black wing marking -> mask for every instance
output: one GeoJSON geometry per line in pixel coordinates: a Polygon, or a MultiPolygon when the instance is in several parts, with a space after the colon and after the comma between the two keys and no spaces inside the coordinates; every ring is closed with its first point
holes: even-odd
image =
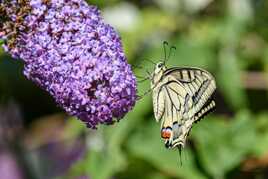
{"type": "Polygon", "coordinates": [[[176,81],[172,81],[168,82],[165,86],[164,84],[164,87],[166,91],[167,95],[172,103],[172,106],[176,108],[176,110],[180,111],[181,109],[181,101],[183,101],[183,99],[187,94],[187,93],[182,85],[181,85],[176,81]]]}
{"type": "Polygon", "coordinates": [[[188,67],[182,68],[175,67],[166,70],[163,76],[171,76],[173,77],[181,83],[189,95],[185,100],[185,104],[183,105],[184,111],[185,114],[190,112],[193,114],[198,116],[202,110],[202,109],[206,107],[207,103],[208,102],[215,91],[216,87],[216,85],[214,77],[208,72],[204,70],[197,68],[188,67]],[[191,99],[188,98],[190,97],[191,99]]]}
{"type": "Polygon", "coordinates": [[[165,146],[168,148],[172,148],[178,145],[179,145],[179,138],[181,138],[183,134],[182,131],[181,127],[184,119],[182,113],[183,115],[183,111],[185,111],[185,106],[189,106],[186,104],[190,99],[189,95],[180,83],[181,82],[175,81],[169,81],[169,82],[164,85],[163,84],[163,89],[165,92],[165,105],[166,103],[165,110],[165,116],[162,121],[161,130],[170,129],[171,134],[170,138],[165,140],[165,146]]]}
{"type": "Polygon", "coordinates": [[[168,82],[162,85],[162,89],[165,93],[164,92],[165,100],[165,110],[164,115],[162,119],[161,126],[161,130],[169,129],[171,132],[171,136],[169,139],[165,139],[165,143],[167,148],[174,147],[179,144],[179,140],[181,140],[185,132],[181,132],[181,128],[185,121],[191,120],[191,126],[194,121],[198,121],[215,107],[215,102],[211,100],[211,96],[214,92],[216,88],[216,84],[214,79],[211,74],[203,70],[196,68],[173,68],[166,70],[161,80],[167,80],[168,82]]]}

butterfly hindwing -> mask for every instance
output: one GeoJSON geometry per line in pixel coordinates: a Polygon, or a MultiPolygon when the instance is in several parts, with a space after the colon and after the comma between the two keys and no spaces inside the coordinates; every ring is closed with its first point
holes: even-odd
{"type": "Polygon", "coordinates": [[[164,96],[164,114],[161,121],[161,135],[164,140],[165,138],[165,143],[167,148],[177,145],[181,130],[183,116],[182,118],[183,105],[183,101],[187,93],[183,86],[173,77],[172,76],[168,79],[164,80],[164,82],[160,89],[162,89],[157,93],[162,93],[164,96]],[[167,82],[165,84],[165,81],[169,81],[167,82]]]}
{"type": "Polygon", "coordinates": [[[180,110],[180,103],[178,95],[171,90],[170,89],[167,84],[167,86],[163,87],[162,90],[165,95],[165,112],[161,122],[161,137],[166,140],[165,141],[166,147],[169,148],[172,144],[173,146],[173,139],[176,138],[176,134],[174,130],[174,124],[178,124],[181,119],[180,110]],[[172,101],[172,97],[174,100],[176,97],[176,102],[178,102],[178,103],[176,107],[172,101]]]}

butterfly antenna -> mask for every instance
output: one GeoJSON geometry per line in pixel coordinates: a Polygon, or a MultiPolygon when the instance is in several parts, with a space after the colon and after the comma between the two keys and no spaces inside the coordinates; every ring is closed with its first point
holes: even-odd
{"type": "Polygon", "coordinates": [[[143,94],[144,95],[138,96],[137,100],[141,100],[141,99],[152,91],[152,89],[151,89],[147,91],[143,94]]]}
{"type": "Polygon", "coordinates": [[[170,57],[174,51],[175,49],[176,51],[176,47],[175,46],[171,46],[170,49],[168,57],[166,61],[167,62],[170,58],[170,57]]]}
{"type": "Polygon", "coordinates": [[[167,41],[165,41],[163,42],[164,56],[164,65],[167,60],[167,56],[166,47],[169,45],[167,41]]]}

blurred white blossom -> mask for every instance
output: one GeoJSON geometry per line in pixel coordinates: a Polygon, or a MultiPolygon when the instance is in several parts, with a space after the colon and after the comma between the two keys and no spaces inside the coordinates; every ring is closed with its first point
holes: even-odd
{"type": "Polygon", "coordinates": [[[97,131],[92,131],[88,132],[86,139],[86,145],[88,149],[95,151],[101,151],[103,150],[105,146],[105,142],[103,136],[104,135],[100,132],[98,132],[102,129],[99,129],[97,133],[97,131]]]}
{"type": "Polygon", "coordinates": [[[155,0],[155,1],[159,6],[165,10],[170,12],[174,12],[178,11],[181,5],[181,1],[179,0],[155,0]]]}
{"type": "Polygon", "coordinates": [[[191,12],[195,12],[203,9],[209,5],[213,0],[183,0],[184,3],[187,10],[191,12]]]}
{"type": "Polygon", "coordinates": [[[237,19],[243,21],[247,20],[251,18],[253,14],[252,8],[250,0],[229,0],[229,6],[230,14],[237,19]]]}
{"type": "Polygon", "coordinates": [[[119,30],[128,31],[132,31],[130,30],[134,29],[141,19],[140,17],[140,13],[137,7],[130,3],[124,2],[117,5],[113,7],[107,7],[107,8],[103,10],[103,15],[106,23],[108,23],[114,27],[119,30]]]}

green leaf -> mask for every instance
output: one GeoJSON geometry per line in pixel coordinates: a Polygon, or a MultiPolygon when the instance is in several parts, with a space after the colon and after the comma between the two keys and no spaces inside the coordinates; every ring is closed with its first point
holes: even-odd
{"type": "Polygon", "coordinates": [[[268,113],[261,113],[263,114],[259,114],[256,118],[257,133],[257,137],[258,136],[256,140],[256,144],[254,146],[254,153],[259,157],[267,154],[268,144],[268,122],[267,117],[268,119],[268,113]]]}
{"type": "Polygon", "coordinates": [[[127,114],[127,116],[118,123],[110,126],[99,126],[99,129],[97,131],[93,131],[89,130],[87,140],[90,141],[96,140],[105,145],[99,149],[97,145],[96,148],[90,146],[86,156],[84,160],[79,162],[76,166],[73,167],[71,173],[76,176],[86,173],[91,177],[95,179],[106,179],[110,178],[115,174],[122,171],[126,168],[128,162],[125,155],[124,151],[122,149],[122,145],[133,130],[143,118],[141,116],[145,114],[150,110],[149,106],[151,101],[145,98],[143,100],[139,101],[133,110],[127,114]],[[98,139],[94,139],[95,136],[98,139]]]}
{"type": "Polygon", "coordinates": [[[246,155],[253,151],[253,147],[256,141],[257,136],[254,123],[251,119],[251,115],[246,111],[242,111],[237,114],[235,118],[230,121],[226,122],[220,118],[214,117],[207,118],[199,123],[193,127],[192,135],[196,143],[196,149],[200,159],[202,165],[209,174],[215,178],[224,178],[224,175],[229,171],[240,164],[241,161],[246,158],[246,155]]]}
{"type": "Polygon", "coordinates": [[[171,177],[177,177],[193,179],[200,179],[205,178],[198,170],[195,165],[193,153],[188,149],[184,149],[185,155],[183,152],[182,159],[182,166],[180,165],[179,150],[169,150],[164,147],[164,142],[160,139],[159,125],[154,122],[154,119],[149,119],[153,122],[148,122],[148,124],[144,126],[129,139],[127,145],[127,149],[130,151],[131,155],[135,156],[141,159],[145,160],[155,167],[160,171],[166,174],[171,177]]]}
{"type": "Polygon", "coordinates": [[[229,17],[224,22],[222,27],[223,29],[222,34],[219,40],[221,45],[219,52],[219,66],[218,73],[216,77],[218,84],[219,89],[221,90],[225,97],[227,102],[236,110],[243,109],[247,106],[247,97],[242,83],[241,76],[242,66],[239,62],[243,59],[240,59],[236,50],[239,46],[239,42],[242,35],[245,30],[244,25],[229,17]]]}
{"type": "Polygon", "coordinates": [[[246,95],[242,85],[241,78],[241,71],[240,67],[238,63],[238,59],[232,51],[233,50],[226,49],[221,51],[219,62],[219,69],[217,77],[218,86],[225,96],[228,103],[235,109],[242,109],[246,107],[247,105],[246,95]]]}

